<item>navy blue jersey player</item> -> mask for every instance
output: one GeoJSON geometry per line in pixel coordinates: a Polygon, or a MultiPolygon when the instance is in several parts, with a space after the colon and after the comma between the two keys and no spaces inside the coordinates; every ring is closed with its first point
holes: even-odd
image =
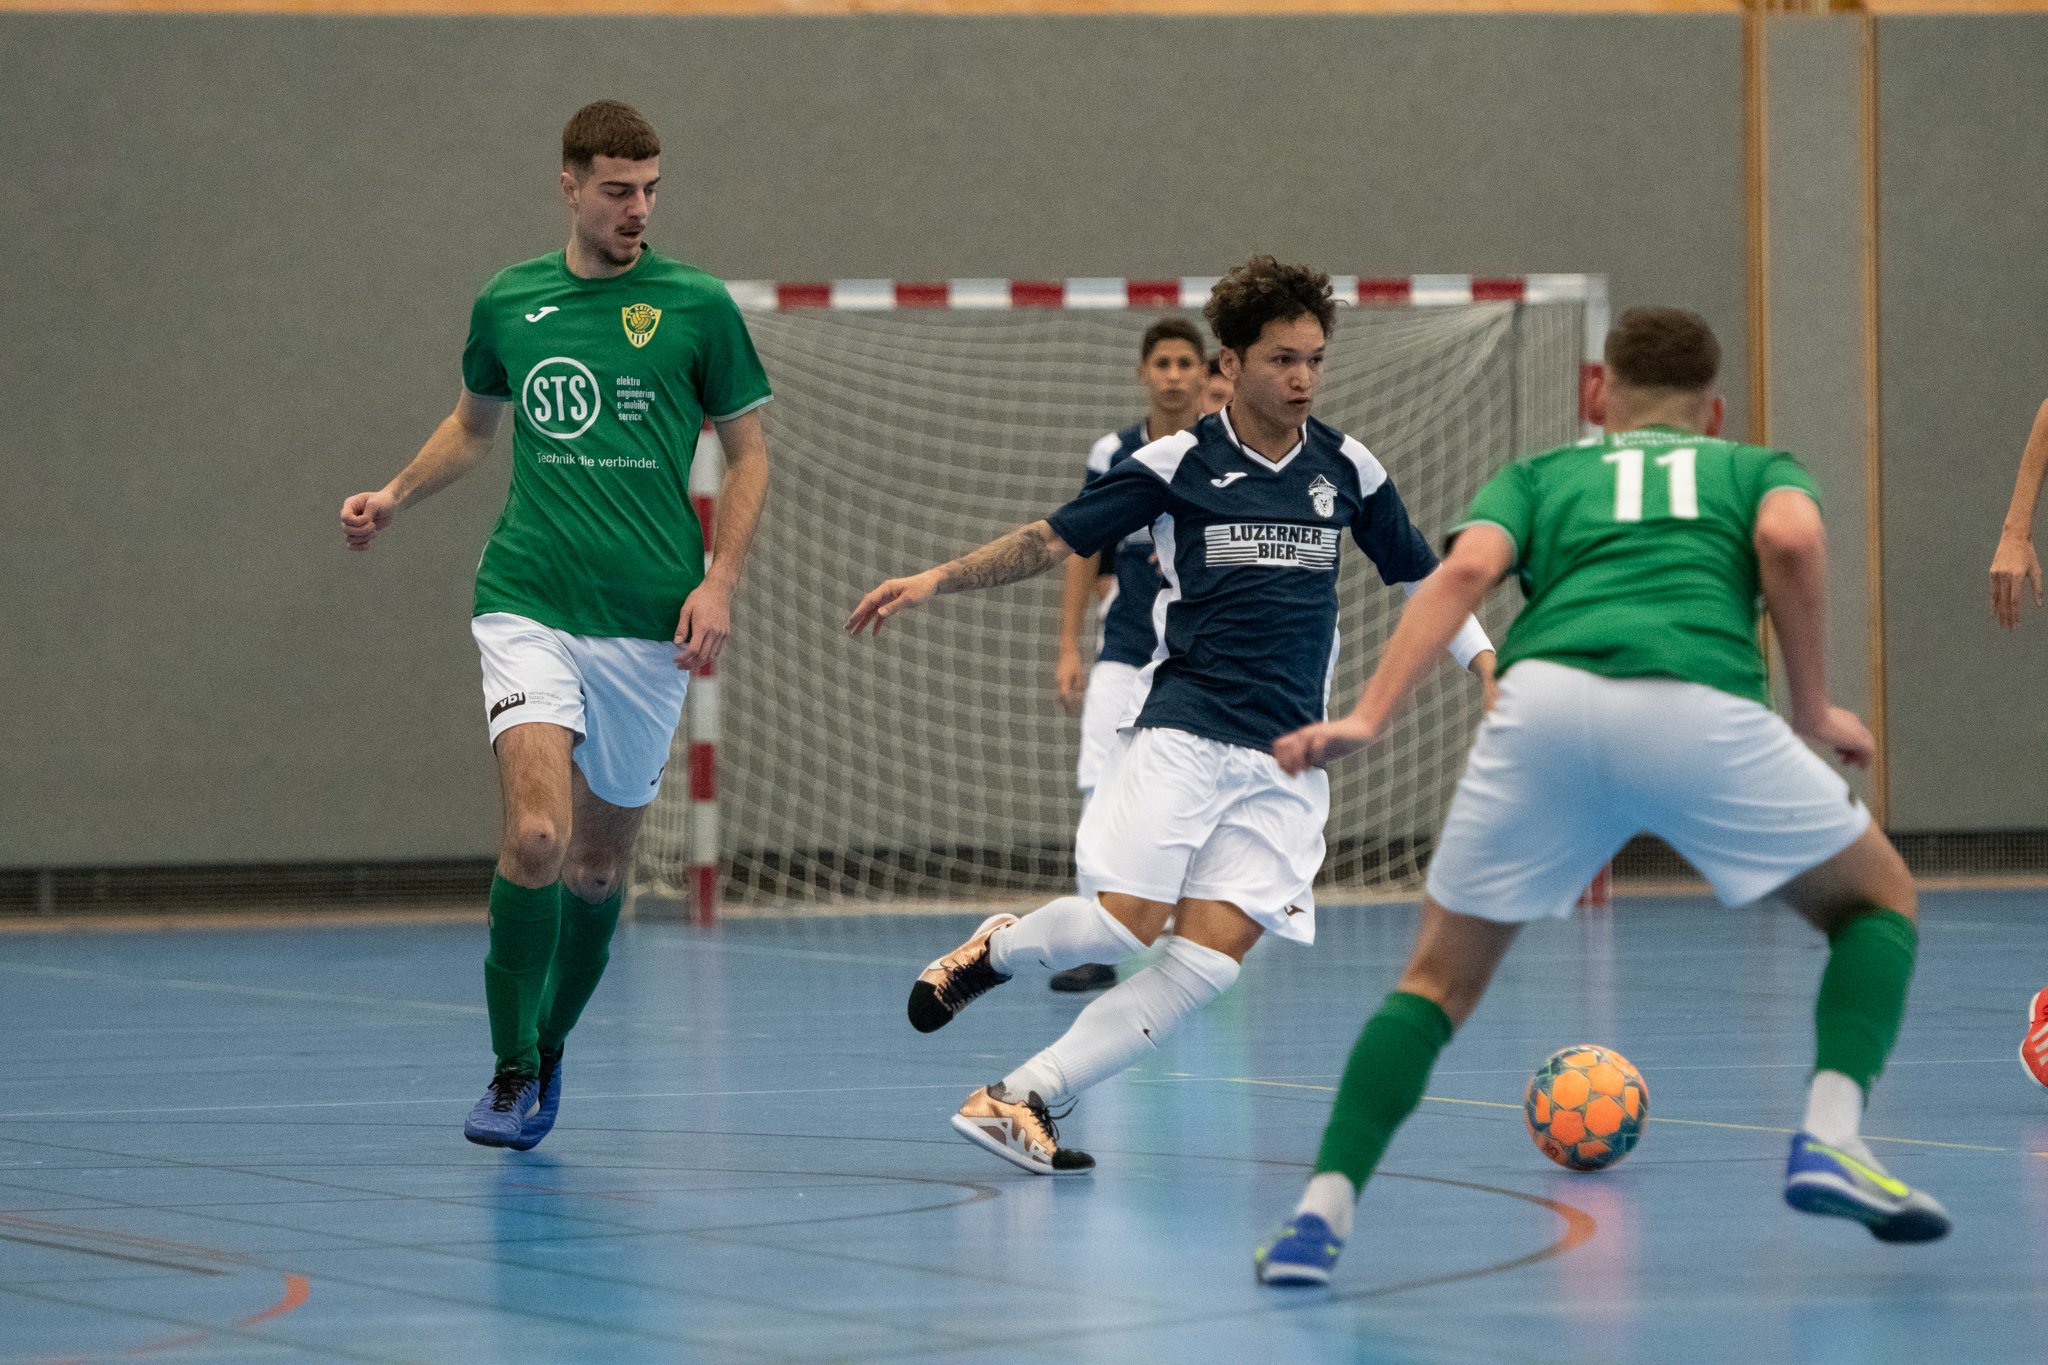
{"type": "MultiPolygon", "coordinates": [[[[913,1026],[929,1032],[1024,965],[1053,969],[1126,957],[1159,939],[1157,960],[1095,999],[1058,1041],[966,1100],[952,1122],[961,1134],[1028,1171],[1056,1175],[1092,1168],[1093,1158],[1060,1144],[1049,1110],[1130,1065],[1235,982],[1243,958],[1267,931],[1305,943],[1314,937],[1313,880],[1322,862],[1329,787],[1320,769],[1288,775],[1272,759],[1272,742],[1295,727],[1322,719],[1337,646],[1337,568],[1347,535],[1370,556],[1385,582],[1415,585],[1438,561],[1408,516],[1387,472],[1362,444],[1309,417],[1335,312],[1328,276],[1259,256],[1220,282],[1206,310],[1236,392],[1228,408],[1136,451],[1059,511],[945,565],[881,585],[860,601],[847,625],[853,633],[940,594],[1015,582],[1149,526],[1164,583],[1153,616],[1161,628],[1126,717],[1121,751],[1083,816],[1076,844],[1084,894],[1058,899],[1021,919],[997,914],[917,978],[908,1007],[913,1026]]],[[[1490,686],[1493,650],[1475,621],[1467,620],[1450,651],[1490,686]]]]}

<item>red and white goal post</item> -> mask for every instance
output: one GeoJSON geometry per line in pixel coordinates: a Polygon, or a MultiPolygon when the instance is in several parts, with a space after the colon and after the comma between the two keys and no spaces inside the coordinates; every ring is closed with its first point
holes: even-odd
{"type": "MultiPolygon", "coordinates": [[[[717,920],[724,871],[738,876],[750,900],[782,903],[1032,896],[1061,884],[1077,808],[1070,771],[1073,722],[1044,704],[1051,636],[1046,595],[1018,589],[949,601],[946,626],[905,622],[890,632],[911,662],[886,644],[854,657],[836,628],[857,592],[1039,515],[1073,494],[1091,440],[1140,414],[1135,339],[1160,314],[1199,311],[1217,278],[730,282],[778,394],[766,412],[777,475],[724,660],[694,677],[670,778],[649,817],[633,875],[704,924],[717,920]],[[876,699],[908,693],[920,703],[912,716],[876,699]],[[734,680],[727,708],[720,673],[734,680]]],[[[1503,459],[1580,435],[1609,320],[1604,276],[1333,276],[1339,302],[1356,310],[1337,326],[1317,413],[1365,440],[1387,462],[1419,524],[1438,529],[1503,459]]],[[[1337,891],[1413,888],[1475,717],[1466,692],[1448,683],[1423,688],[1402,739],[1334,775],[1331,877],[1337,891]]],[[[707,425],[689,485],[710,546],[722,456],[707,425]]],[[[1390,625],[1398,595],[1346,592],[1367,602],[1368,631],[1390,625]]],[[[1332,696],[1355,692],[1364,651],[1352,649],[1332,696]]],[[[1604,871],[1586,903],[1606,904],[1604,871]]]]}

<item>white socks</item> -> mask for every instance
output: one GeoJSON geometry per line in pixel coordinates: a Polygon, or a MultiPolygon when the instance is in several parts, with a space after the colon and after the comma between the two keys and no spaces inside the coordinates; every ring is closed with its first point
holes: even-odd
{"type": "Polygon", "coordinates": [[[1019,966],[1037,965],[1053,972],[1090,963],[1115,964],[1144,949],[1145,944],[1092,897],[1068,896],[1051,902],[989,937],[990,964],[1000,975],[1013,975],[1019,966]]]}
{"type": "Polygon", "coordinates": [[[1322,1218],[1339,1240],[1348,1240],[1351,1233],[1358,1191],[1342,1172],[1323,1172],[1311,1178],[1296,1209],[1296,1215],[1313,1214],[1322,1218]]]}
{"type": "Polygon", "coordinates": [[[1084,1009],[1064,1036],[1002,1080],[1006,1091],[1014,1096],[1035,1090],[1047,1104],[1057,1104],[1124,1069],[1165,1040],[1183,1022],[1227,990],[1239,975],[1240,965],[1227,955],[1175,935],[1162,937],[1160,959],[1101,995],[1084,1009]]]}
{"type": "Polygon", "coordinates": [[[1864,1102],[1863,1091],[1856,1081],[1844,1074],[1829,1070],[1815,1072],[1810,1085],[1808,1104],[1802,1128],[1828,1145],[1853,1149],[1860,1146],[1859,1131],[1864,1102]]]}

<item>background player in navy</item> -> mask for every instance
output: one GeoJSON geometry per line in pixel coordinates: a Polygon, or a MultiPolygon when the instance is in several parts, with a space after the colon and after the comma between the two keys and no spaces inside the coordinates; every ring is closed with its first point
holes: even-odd
{"type": "MultiPolygon", "coordinates": [[[[1098,556],[1073,556],[1066,564],[1055,683],[1062,706],[1082,719],[1076,782],[1085,800],[1091,797],[1118,742],[1118,727],[1157,642],[1152,607],[1163,584],[1148,525],[1132,533],[1098,556]],[[1102,623],[1093,667],[1083,665],[1079,640],[1089,601],[1098,596],[1098,584],[1106,585],[1101,596],[1102,623]]],[[[1215,409],[1200,406],[1208,384],[1206,346],[1199,328],[1185,317],[1169,317],[1153,323],[1142,336],[1138,377],[1149,399],[1145,418],[1097,439],[1087,456],[1083,489],[1144,445],[1187,428],[1201,414],[1215,409]]],[[[1047,983],[1055,990],[1087,991],[1105,988],[1116,981],[1114,966],[1093,962],[1057,973],[1047,983]]]]}
{"type": "MultiPolygon", "coordinates": [[[[1090,1003],[1063,1037],[998,1082],[972,1093],[952,1122],[963,1135],[1025,1169],[1047,1175],[1088,1169],[1093,1158],[1059,1145],[1049,1108],[1129,1066],[1234,983],[1244,956],[1267,930],[1301,942],[1313,941],[1313,880],[1323,860],[1329,786],[1322,772],[1282,773],[1269,750],[1278,736],[1322,718],[1336,653],[1338,544],[1347,528],[1389,583],[1416,584],[1438,564],[1380,464],[1363,445],[1310,417],[1335,308],[1327,275],[1259,256],[1220,282],[1206,310],[1236,392],[1229,408],[1137,451],[1059,511],[945,565],[880,585],[859,602],[846,627],[856,633],[940,594],[1015,582],[1151,525],[1165,586],[1160,598],[1161,635],[1130,713],[1122,752],[1082,818],[1076,849],[1086,894],[1058,899],[1023,919],[997,914],[919,977],[908,1004],[912,1025],[928,1033],[1026,963],[1050,969],[1128,956],[1159,938],[1159,958],[1090,1003]]],[[[1493,651],[1476,621],[1467,620],[1451,652],[1489,682],[1493,651]]]]}

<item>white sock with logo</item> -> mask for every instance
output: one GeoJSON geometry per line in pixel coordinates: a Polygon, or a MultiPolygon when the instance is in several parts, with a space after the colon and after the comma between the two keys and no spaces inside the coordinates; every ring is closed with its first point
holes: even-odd
{"type": "Polygon", "coordinates": [[[1126,1068],[1160,1044],[1187,1019],[1218,997],[1237,979],[1241,966],[1228,955],[1172,934],[1162,938],[1160,959],[1099,996],[1084,1009],[1064,1036],[1004,1079],[1005,1092],[1017,1096],[1034,1089],[1047,1104],[1058,1104],[1126,1068]]]}
{"type": "Polygon", "coordinates": [[[1021,966],[1037,965],[1053,972],[1089,963],[1115,964],[1144,949],[1146,945],[1092,897],[1070,896],[1057,899],[1023,917],[1018,923],[998,931],[989,939],[990,965],[999,973],[1009,977],[1021,966]]]}
{"type": "Polygon", "coordinates": [[[1864,1101],[1863,1089],[1850,1076],[1830,1070],[1820,1070],[1815,1073],[1810,1084],[1807,1109],[1802,1125],[1803,1129],[1824,1143],[1854,1151],[1861,1147],[1859,1133],[1864,1101]]]}
{"type": "Polygon", "coordinates": [[[1296,1215],[1313,1214],[1322,1218],[1339,1240],[1348,1240],[1351,1234],[1358,1191],[1345,1174],[1332,1171],[1317,1174],[1310,1180],[1296,1209],[1296,1215]]]}

